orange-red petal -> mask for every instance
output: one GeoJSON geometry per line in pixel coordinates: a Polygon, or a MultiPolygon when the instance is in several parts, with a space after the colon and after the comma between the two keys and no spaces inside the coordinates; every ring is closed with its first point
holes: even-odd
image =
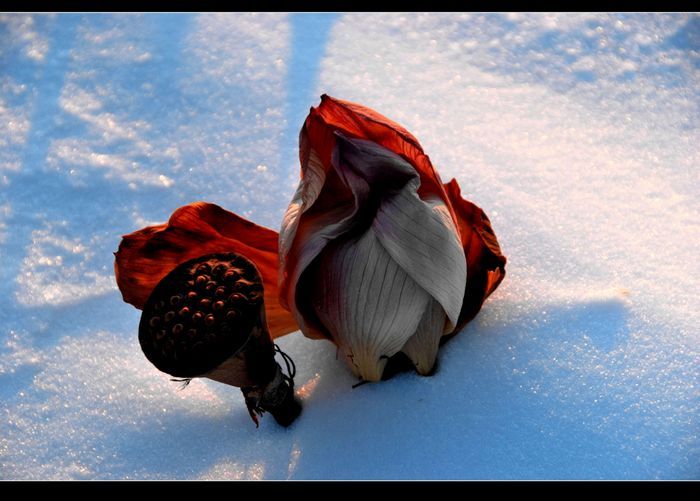
{"type": "Polygon", "coordinates": [[[447,197],[440,178],[417,139],[401,125],[371,109],[356,103],[335,98],[324,94],[318,107],[311,109],[301,132],[300,157],[303,166],[309,153],[309,147],[314,148],[318,153],[324,166],[329,169],[331,156],[335,144],[334,131],[340,131],[349,136],[373,141],[401,156],[416,168],[421,180],[421,185],[418,192],[421,197],[431,194],[437,195],[447,202],[447,197]]]}
{"type": "Polygon", "coordinates": [[[449,183],[444,185],[456,215],[456,221],[467,262],[467,282],[464,300],[455,332],[476,316],[485,300],[498,286],[505,276],[506,257],[502,253],[497,238],[489,220],[483,210],[474,204],[462,198],[460,188],[456,180],[452,179],[449,183]]]}
{"type": "Polygon", "coordinates": [[[147,227],[124,236],[115,257],[115,274],[118,286],[125,301],[141,309],[160,280],[179,264],[205,254],[220,252],[237,252],[253,262],[261,273],[264,286],[265,311],[269,328],[273,338],[295,331],[298,327],[292,315],[278,303],[278,236],[277,232],[250,222],[214,204],[202,202],[196,202],[177,209],[166,224],[147,227]]]}

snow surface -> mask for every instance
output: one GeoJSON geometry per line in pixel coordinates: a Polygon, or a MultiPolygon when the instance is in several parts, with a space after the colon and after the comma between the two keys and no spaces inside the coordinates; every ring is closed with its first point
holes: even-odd
{"type": "Polygon", "coordinates": [[[700,298],[698,294],[700,227],[699,128],[700,16],[693,14],[262,14],[35,15],[7,14],[0,16],[0,288],[4,300],[0,315],[0,479],[217,479],[700,478],[700,298]],[[282,429],[267,415],[256,430],[236,389],[210,381],[196,380],[184,391],[148,363],[137,344],[138,310],[122,302],[113,277],[113,255],[121,235],[167,219],[176,207],[199,199],[214,202],[276,230],[297,183],[296,139],[304,116],[322,92],[368,105],[403,124],[419,138],[445,181],[456,176],[466,197],[486,209],[509,261],[505,280],[472,324],[440,350],[438,374],[428,378],[406,373],[386,382],[359,387],[330,344],[291,334],[278,342],[296,361],[303,413],[291,429],[282,429]]]}

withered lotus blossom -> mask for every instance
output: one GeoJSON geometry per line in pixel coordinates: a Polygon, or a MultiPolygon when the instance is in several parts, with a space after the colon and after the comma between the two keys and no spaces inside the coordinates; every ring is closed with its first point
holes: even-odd
{"type": "Polygon", "coordinates": [[[280,235],[280,303],[291,311],[306,337],[332,340],[342,351],[352,371],[364,381],[379,381],[388,365],[408,359],[419,373],[426,375],[433,371],[440,342],[454,334],[476,315],[485,300],[505,278],[505,260],[487,215],[477,206],[462,198],[456,179],[444,185],[418,141],[406,129],[367,107],[323,95],[320,106],[311,110],[300,133],[301,182],[283,219],[280,235]]]}
{"type": "Polygon", "coordinates": [[[125,237],[116,256],[115,271],[124,300],[140,308],[162,278],[182,262],[208,253],[235,252],[255,263],[264,283],[264,309],[272,338],[300,329],[310,339],[328,339],[339,347],[351,370],[363,381],[375,381],[389,376],[406,364],[425,376],[433,370],[440,344],[455,334],[478,313],[484,301],[504,279],[506,261],[485,211],[462,197],[456,179],[444,185],[418,141],[405,128],[365,106],[323,95],[319,106],[311,109],[300,133],[301,182],[282,220],[280,235],[214,205],[200,202],[177,209],[167,224],[145,228],[125,237]]]}

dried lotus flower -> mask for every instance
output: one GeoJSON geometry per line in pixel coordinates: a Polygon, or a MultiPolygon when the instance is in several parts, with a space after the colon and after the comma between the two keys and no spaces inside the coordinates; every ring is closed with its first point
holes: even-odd
{"type": "Polygon", "coordinates": [[[434,370],[439,345],[475,316],[482,304],[505,277],[505,260],[488,218],[480,208],[462,198],[456,180],[444,185],[419,143],[406,129],[367,107],[323,95],[320,107],[312,108],[300,134],[301,181],[283,219],[280,235],[280,303],[291,310],[303,334],[313,339],[329,339],[339,347],[352,371],[363,381],[377,381],[394,372],[401,361],[409,361],[418,373],[428,375],[434,370]]]}

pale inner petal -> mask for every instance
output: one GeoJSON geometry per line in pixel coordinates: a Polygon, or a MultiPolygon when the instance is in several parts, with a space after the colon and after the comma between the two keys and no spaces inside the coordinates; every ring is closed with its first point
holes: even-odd
{"type": "Polygon", "coordinates": [[[457,232],[443,202],[435,199],[425,201],[420,199],[414,190],[404,189],[382,202],[373,223],[373,228],[378,238],[391,256],[403,269],[407,270],[415,281],[441,303],[450,321],[445,326],[446,331],[452,330],[457,321],[463,301],[466,281],[466,262],[464,252],[457,239],[457,232]]]}
{"type": "Polygon", "coordinates": [[[404,353],[411,359],[417,372],[423,375],[427,375],[432,371],[437,355],[439,347],[439,343],[446,321],[446,317],[445,312],[439,302],[431,298],[430,303],[426,309],[414,335],[408,340],[401,350],[404,353]]]}
{"type": "MultiPolygon", "coordinates": [[[[380,196],[381,202],[373,223],[375,234],[390,255],[416,282],[441,303],[450,321],[445,326],[445,331],[453,330],[462,306],[465,290],[467,272],[465,255],[454,223],[444,202],[437,198],[421,199],[417,192],[420,185],[420,179],[412,166],[398,155],[372,141],[342,137],[338,139],[342,149],[342,157],[354,174],[365,179],[380,196]]],[[[344,169],[343,165],[339,163],[338,167],[344,169]]]]}
{"type": "MultiPolygon", "coordinates": [[[[429,294],[414,281],[390,256],[371,229],[357,239],[351,239],[340,244],[329,245],[319,256],[319,286],[313,293],[313,301],[318,317],[342,349],[353,372],[364,380],[375,381],[380,380],[387,358],[398,352],[416,331],[428,307],[433,301],[429,294]]],[[[432,336],[439,340],[443,328],[442,324],[432,336]]]]}

